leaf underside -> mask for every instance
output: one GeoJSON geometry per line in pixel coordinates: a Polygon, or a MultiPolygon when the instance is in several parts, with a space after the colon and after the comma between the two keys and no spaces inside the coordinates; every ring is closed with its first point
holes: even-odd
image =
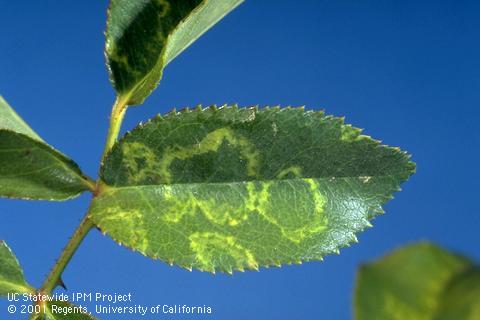
{"type": "Polygon", "coordinates": [[[217,270],[228,272],[316,260],[356,241],[355,234],[370,225],[369,219],[382,212],[381,207],[414,171],[414,165],[406,154],[398,149],[384,146],[369,137],[360,134],[360,130],[344,124],[342,119],[326,116],[321,112],[306,112],[302,109],[286,108],[244,109],[226,107],[173,113],[155,119],[129,133],[115,146],[102,167],[101,176],[106,185],[102,193],[94,200],[91,212],[93,222],[116,241],[148,256],[187,268],[213,272],[217,270]]]}
{"type": "Polygon", "coordinates": [[[34,291],[26,282],[24,276],[23,271],[20,266],[18,261],[8,246],[4,241],[0,241],[0,296],[7,296],[8,293],[26,293],[34,291]]]}
{"type": "Polygon", "coordinates": [[[402,248],[382,259],[364,266],[359,271],[355,298],[356,320],[378,319],[445,320],[480,320],[480,270],[467,258],[448,252],[434,245],[427,243],[422,243],[402,248]]]}
{"type": "Polygon", "coordinates": [[[41,140],[35,132],[22,120],[0,96],[0,197],[28,199],[51,200],[63,200],[71,198],[89,189],[88,179],[84,177],[77,164],[41,140]]]}
{"type": "Polygon", "coordinates": [[[162,76],[164,67],[218,21],[240,4],[244,0],[192,0],[184,1],[162,0],[140,0],[136,1],[124,0],[111,0],[109,11],[106,38],[106,58],[111,80],[119,96],[126,97],[129,105],[141,104],[157,86],[162,76]]]}

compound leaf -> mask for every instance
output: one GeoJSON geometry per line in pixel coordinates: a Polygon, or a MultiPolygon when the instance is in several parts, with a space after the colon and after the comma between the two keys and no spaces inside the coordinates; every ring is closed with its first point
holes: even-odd
{"type": "Polygon", "coordinates": [[[108,22],[106,36],[106,55],[110,77],[118,95],[130,105],[141,104],[157,86],[162,76],[164,67],[218,21],[240,4],[244,0],[192,0],[184,1],[162,0],[111,0],[108,17],[108,22]]]}
{"type": "Polygon", "coordinates": [[[231,271],[321,259],[325,255],[356,241],[355,234],[370,225],[369,220],[382,211],[381,207],[414,171],[414,165],[406,154],[398,149],[384,146],[369,137],[360,134],[360,130],[343,124],[343,119],[326,116],[321,112],[306,112],[302,109],[256,108],[241,109],[224,107],[174,113],[153,120],[137,128],[120,141],[106,159],[101,174],[105,185],[100,195],[94,200],[91,216],[95,223],[115,240],[150,257],[177,264],[183,267],[209,271],[231,271]]]}
{"type": "Polygon", "coordinates": [[[19,263],[12,251],[4,241],[0,241],[0,296],[7,296],[8,293],[17,293],[21,294],[34,292],[34,289],[29,285],[27,283],[24,277],[23,271],[19,264],[19,263]]]}
{"type": "Polygon", "coordinates": [[[358,275],[355,299],[356,320],[371,319],[394,319],[428,320],[453,319],[457,320],[470,319],[480,319],[479,306],[480,280],[478,270],[472,272],[473,263],[466,258],[446,251],[434,245],[427,243],[422,243],[402,248],[376,262],[365,265],[361,267],[358,275]],[[476,317],[466,317],[465,315],[473,315],[475,311],[476,317]]]}
{"type": "Polygon", "coordinates": [[[92,183],[82,173],[77,164],[44,142],[15,112],[0,96],[0,197],[30,199],[53,200],[65,200],[76,196],[82,192],[92,188],[92,183]]]}

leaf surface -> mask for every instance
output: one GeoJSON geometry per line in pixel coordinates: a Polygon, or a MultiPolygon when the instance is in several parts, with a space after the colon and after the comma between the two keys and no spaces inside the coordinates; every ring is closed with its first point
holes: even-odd
{"type": "Polygon", "coordinates": [[[43,141],[38,135],[37,133],[33,131],[19,115],[9,105],[1,95],[0,98],[0,130],[8,130],[26,135],[35,140],[39,141],[43,141]]]}
{"type": "Polygon", "coordinates": [[[91,187],[90,183],[80,170],[77,164],[44,142],[15,112],[0,96],[0,197],[30,199],[53,200],[65,200],[76,196],[91,187]]]}
{"type": "Polygon", "coordinates": [[[465,274],[473,265],[471,261],[464,257],[449,252],[429,243],[422,243],[402,248],[376,262],[365,265],[361,267],[358,275],[355,299],[356,320],[379,319],[395,319],[425,320],[454,319],[458,320],[479,319],[478,293],[480,289],[479,285],[478,272],[473,275],[465,274]],[[476,306],[476,317],[465,317],[462,315],[471,314],[471,307],[476,306]],[[477,279],[469,284],[465,281],[469,276],[477,279]],[[472,297],[477,293],[476,299],[472,297]],[[459,283],[457,279],[463,279],[459,283]]]}
{"type": "Polygon", "coordinates": [[[106,38],[106,57],[111,80],[119,96],[125,99],[129,105],[141,104],[157,86],[162,76],[164,67],[218,21],[240,4],[244,0],[192,0],[184,1],[162,0],[140,0],[136,1],[124,0],[111,0],[109,11],[106,38]]]}
{"type": "Polygon", "coordinates": [[[434,318],[436,320],[480,320],[480,268],[476,266],[460,274],[451,281],[440,298],[439,307],[434,318]]]}
{"type": "Polygon", "coordinates": [[[0,241],[0,296],[7,296],[8,293],[29,293],[35,291],[27,283],[24,277],[23,271],[19,264],[19,263],[12,251],[4,241],[0,241]]]}
{"type": "Polygon", "coordinates": [[[106,185],[101,195],[94,200],[91,217],[99,227],[117,241],[148,256],[185,267],[209,271],[231,271],[321,259],[325,255],[356,241],[355,234],[371,224],[367,221],[382,211],[381,207],[413,172],[414,166],[407,155],[398,149],[380,145],[377,141],[360,134],[360,130],[343,124],[343,119],[326,116],[320,112],[305,112],[301,109],[257,108],[240,109],[230,108],[196,110],[159,117],[136,129],[121,140],[106,159],[101,174],[106,185]]]}
{"type": "Polygon", "coordinates": [[[301,109],[264,109],[210,108],[171,114],[154,120],[136,129],[115,146],[102,169],[102,178],[107,185],[104,191],[93,203],[92,217],[98,226],[119,242],[148,256],[189,268],[211,271],[221,270],[226,272],[319,259],[356,240],[355,233],[369,226],[369,219],[382,211],[381,207],[412,173],[415,167],[407,155],[398,149],[380,145],[377,141],[360,134],[360,130],[343,124],[343,119],[326,116],[320,112],[305,112],[301,109]]]}

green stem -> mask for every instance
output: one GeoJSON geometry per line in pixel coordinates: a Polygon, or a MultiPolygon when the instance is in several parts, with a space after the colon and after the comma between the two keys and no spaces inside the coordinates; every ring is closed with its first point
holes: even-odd
{"type": "Polygon", "coordinates": [[[110,120],[110,124],[106,142],[104,150],[102,157],[102,164],[105,159],[108,153],[116,142],[127,108],[127,103],[126,105],[127,100],[121,97],[118,97],[115,102],[112,109],[110,120]]]}
{"type": "Polygon", "coordinates": [[[40,291],[45,294],[50,295],[55,288],[59,283],[59,281],[64,270],[70,261],[72,257],[85,237],[88,233],[94,226],[93,221],[92,223],[87,214],[82,221],[71,238],[67,245],[64,249],[60,257],[57,261],[41,288],[40,291]]]}
{"type": "MultiPolygon", "coordinates": [[[[50,296],[52,292],[61,281],[61,277],[66,267],[82,242],[90,230],[95,226],[89,217],[90,211],[88,211],[66,246],[49,274],[43,284],[39,292],[50,296]]],[[[110,120],[110,124],[107,136],[107,139],[102,157],[102,164],[108,153],[116,142],[127,107],[128,97],[118,97],[113,106],[110,120]]],[[[98,180],[93,191],[94,195],[93,200],[99,194],[102,184],[98,180]]]]}

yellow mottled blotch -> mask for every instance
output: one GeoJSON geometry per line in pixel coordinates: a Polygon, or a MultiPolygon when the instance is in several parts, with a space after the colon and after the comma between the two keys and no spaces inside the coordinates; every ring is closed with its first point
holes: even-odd
{"type": "MultiPolygon", "coordinates": [[[[276,182],[265,182],[260,184],[252,182],[247,184],[247,190],[248,194],[247,201],[247,209],[263,217],[269,223],[278,227],[282,235],[289,240],[298,244],[308,237],[321,232],[327,228],[328,222],[327,218],[324,213],[324,209],[326,204],[326,199],[319,191],[318,183],[313,179],[293,179],[294,184],[302,181],[308,185],[308,188],[303,190],[303,196],[309,196],[313,204],[314,208],[313,212],[306,211],[306,208],[295,208],[297,213],[304,217],[297,221],[301,222],[301,226],[290,226],[280,215],[283,210],[289,210],[280,204],[280,208],[273,198],[272,200],[272,195],[279,186],[288,184],[290,181],[285,180],[276,182]]],[[[294,214],[288,212],[285,214],[294,214]]]]}
{"type": "Polygon", "coordinates": [[[232,198],[224,199],[220,199],[211,195],[201,199],[193,193],[189,193],[188,196],[175,197],[171,186],[164,186],[163,200],[166,201],[161,205],[162,211],[162,217],[164,221],[171,223],[177,223],[181,222],[183,218],[188,217],[194,218],[199,213],[204,215],[211,223],[219,225],[229,225],[233,227],[244,221],[248,218],[247,212],[243,202],[239,202],[232,198]]]}
{"type": "Polygon", "coordinates": [[[124,165],[128,171],[128,181],[132,184],[137,184],[143,182],[147,179],[156,179],[160,178],[159,171],[161,168],[158,163],[158,160],[154,152],[149,148],[143,144],[138,142],[129,142],[123,144],[123,158],[122,160],[124,165]],[[136,161],[142,160],[141,165],[136,161]]]}
{"type": "Polygon", "coordinates": [[[290,167],[282,170],[275,176],[279,179],[283,179],[283,178],[292,176],[296,178],[298,178],[302,176],[302,168],[298,166],[292,166],[290,167]]]}
{"type": "Polygon", "coordinates": [[[267,210],[267,206],[269,201],[269,189],[272,182],[264,182],[260,183],[252,182],[247,182],[246,185],[247,194],[246,201],[246,207],[248,211],[253,212],[264,212],[267,210]]]}
{"type": "Polygon", "coordinates": [[[253,177],[257,176],[260,158],[259,153],[256,151],[254,146],[245,138],[238,135],[232,130],[229,128],[221,128],[207,134],[201,141],[194,145],[186,147],[171,147],[167,148],[158,164],[158,173],[164,183],[170,183],[172,180],[172,174],[170,171],[170,167],[174,160],[185,160],[195,156],[211,152],[216,152],[225,140],[230,146],[239,148],[241,156],[247,163],[247,175],[253,177]]]}
{"type": "Polygon", "coordinates": [[[190,242],[190,247],[196,256],[196,260],[199,269],[212,272],[218,267],[219,263],[216,259],[221,259],[222,255],[226,257],[224,263],[228,261],[232,264],[224,268],[227,272],[231,272],[233,269],[242,270],[245,268],[254,269],[258,269],[258,264],[253,254],[237,242],[233,236],[225,235],[219,233],[211,232],[197,233],[192,234],[189,238],[190,242]]]}
{"type": "MultiPolygon", "coordinates": [[[[113,226],[118,225],[120,230],[117,231],[124,233],[128,234],[121,237],[128,239],[127,243],[131,244],[135,244],[135,249],[144,254],[146,254],[149,244],[148,237],[143,218],[142,212],[138,209],[133,209],[116,206],[109,206],[104,208],[104,214],[99,223],[100,228],[104,223],[113,226]],[[116,223],[110,223],[112,222],[118,222],[116,223]]],[[[108,230],[114,238],[116,231],[111,228],[108,230]]]]}

